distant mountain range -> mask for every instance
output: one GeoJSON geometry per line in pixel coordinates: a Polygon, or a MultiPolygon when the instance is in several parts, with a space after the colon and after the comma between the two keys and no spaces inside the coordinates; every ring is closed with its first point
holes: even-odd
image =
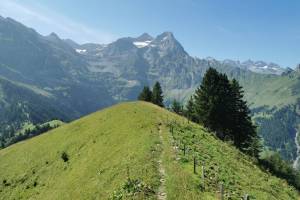
{"type": "Polygon", "coordinates": [[[231,78],[236,78],[244,86],[245,96],[253,110],[253,117],[263,129],[258,130],[262,133],[266,145],[274,150],[279,150],[284,157],[289,160],[295,160],[297,153],[295,138],[300,119],[298,111],[300,92],[300,74],[298,69],[283,68],[276,64],[250,60],[243,62],[228,60],[221,61],[211,58],[205,58],[201,59],[190,56],[184,49],[171,32],[165,32],[155,37],[145,33],[138,37],[131,37],[121,38],[109,44],[79,44],[69,39],[62,39],[54,33],[44,36],[12,19],[0,17],[0,114],[0,133],[3,143],[26,125],[32,123],[41,123],[56,118],[68,121],[121,101],[134,100],[144,85],[152,86],[155,81],[160,81],[163,88],[167,105],[174,98],[184,102],[199,85],[205,72],[210,66],[226,74],[231,78]],[[284,115],[288,115],[281,120],[283,128],[278,132],[275,127],[277,120],[284,115]],[[274,128],[273,134],[269,133],[274,128]]]}

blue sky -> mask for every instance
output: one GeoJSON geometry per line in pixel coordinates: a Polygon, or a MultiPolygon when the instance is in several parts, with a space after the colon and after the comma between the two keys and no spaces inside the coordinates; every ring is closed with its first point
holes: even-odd
{"type": "Polygon", "coordinates": [[[55,31],[61,38],[70,38],[80,43],[88,42],[107,43],[120,37],[137,36],[145,32],[155,36],[165,31],[172,31],[188,53],[201,58],[209,56],[219,59],[231,59],[244,61],[248,59],[261,60],[278,63],[283,66],[293,67],[300,62],[300,1],[268,0],[153,0],[149,1],[141,0],[87,0],[83,1],[65,0],[0,0],[0,15],[13,18],[45,35],[55,31]]]}

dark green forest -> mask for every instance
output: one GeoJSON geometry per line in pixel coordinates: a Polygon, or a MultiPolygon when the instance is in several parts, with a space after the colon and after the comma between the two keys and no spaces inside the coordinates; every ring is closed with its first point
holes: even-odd
{"type": "MultiPolygon", "coordinates": [[[[259,132],[264,139],[264,145],[271,149],[271,150],[279,152],[282,157],[286,160],[291,161],[296,158],[296,146],[294,138],[295,138],[297,129],[300,122],[300,118],[297,112],[297,106],[293,105],[289,105],[279,109],[271,109],[267,110],[264,108],[260,112],[259,116],[254,118],[259,128],[259,132]]],[[[253,112],[254,116],[256,113],[255,109],[253,112]]]]}
{"type": "Polygon", "coordinates": [[[54,119],[58,119],[63,121],[67,121],[71,119],[66,113],[68,113],[68,110],[61,109],[57,109],[54,104],[55,103],[48,98],[37,94],[28,89],[21,87],[19,87],[8,81],[0,79],[0,85],[2,90],[5,91],[5,96],[1,99],[0,104],[0,134],[1,146],[6,146],[7,143],[17,137],[17,133],[23,127],[24,123],[41,124],[50,121],[54,119]]]}

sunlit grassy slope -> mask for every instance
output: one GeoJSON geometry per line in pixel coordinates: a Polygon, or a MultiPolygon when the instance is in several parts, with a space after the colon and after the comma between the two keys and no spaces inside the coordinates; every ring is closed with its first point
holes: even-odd
{"type": "MultiPolygon", "coordinates": [[[[0,151],[0,199],[108,199],[125,184],[128,176],[132,179],[138,179],[149,186],[157,193],[160,183],[160,173],[158,161],[161,160],[166,173],[165,191],[168,199],[217,199],[219,182],[223,182],[225,199],[239,199],[241,195],[248,193],[252,198],[261,199],[298,199],[298,193],[283,180],[276,178],[261,170],[247,157],[231,146],[216,139],[200,126],[188,123],[185,119],[149,103],[138,102],[120,104],[85,117],[71,123],[62,126],[47,133],[14,145],[0,151]],[[205,175],[204,188],[201,188],[202,183],[200,166],[204,163],[205,175]],[[197,157],[198,163],[197,174],[193,173],[193,155],[197,157]],[[65,163],[61,156],[64,151],[70,159],[65,163]],[[180,150],[183,146],[185,142],[187,150],[186,155],[180,150]],[[171,123],[173,128],[172,135],[170,130],[171,123]]],[[[157,198],[156,193],[147,197],[153,200],[157,198]]]]}
{"type": "Polygon", "coordinates": [[[299,89],[300,83],[300,78],[299,73],[296,73],[288,75],[280,76],[275,76],[267,75],[246,80],[240,80],[245,89],[246,93],[245,93],[247,101],[251,104],[251,107],[267,106],[274,107],[272,106],[280,107],[291,104],[295,104],[298,98],[300,98],[300,93],[299,89]]]}

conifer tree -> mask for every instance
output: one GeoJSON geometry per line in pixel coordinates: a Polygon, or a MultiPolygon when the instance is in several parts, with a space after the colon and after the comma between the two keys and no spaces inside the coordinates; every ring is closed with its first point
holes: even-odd
{"type": "Polygon", "coordinates": [[[164,107],[163,100],[163,94],[160,83],[158,82],[156,82],[153,87],[152,94],[152,101],[151,99],[152,103],[153,103],[161,107],[164,107]]]}
{"type": "Polygon", "coordinates": [[[260,141],[256,131],[256,127],[252,122],[250,114],[250,111],[247,105],[247,102],[243,99],[244,97],[244,92],[242,88],[239,84],[237,80],[233,79],[231,83],[231,95],[233,99],[233,111],[234,111],[231,116],[233,120],[231,121],[233,122],[232,127],[232,131],[234,139],[234,142],[236,146],[247,151],[252,154],[258,156],[258,151],[260,148],[260,141]]]}
{"type": "Polygon", "coordinates": [[[212,68],[209,68],[206,73],[200,86],[196,91],[194,96],[195,100],[195,105],[194,105],[197,123],[198,122],[202,123],[206,128],[216,132],[217,136],[222,139],[225,139],[225,136],[230,137],[229,131],[230,121],[231,119],[227,117],[231,111],[230,86],[229,80],[225,74],[221,74],[216,70],[212,68]]]}
{"type": "Polygon", "coordinates": [[[242,88],[236,80],[229,81],[226,75],[218,72],[214,68],[209,68],[206,73],[200,86],[196,91],[194,97],[194,106],[195,118],[197,122],[201,123],[210,130],[215,132],[218,137],[223,140],[232,140],[237,147],[243,151],[255,156],[258,156],[260,148],[260,141],[257,135],[256,129],[251,120],[250,111],[247,105],[247,102],[243,100],[243,92],[242,88]]]}
{"type": "Polygon", "coordinates": [[[152,98],[152,92],[148,86],[144,86],[144,87],[141,93],[139,94],[138,99],[139,100],[144,101],[151,102],[152,98]]]}
{"type": "Polygon", "coordinates": [[[183,107],[180,102],[175,99],[172,101],[171,108],[171,110],[176,113],[180,115],[183,114],[183,107]]]}

